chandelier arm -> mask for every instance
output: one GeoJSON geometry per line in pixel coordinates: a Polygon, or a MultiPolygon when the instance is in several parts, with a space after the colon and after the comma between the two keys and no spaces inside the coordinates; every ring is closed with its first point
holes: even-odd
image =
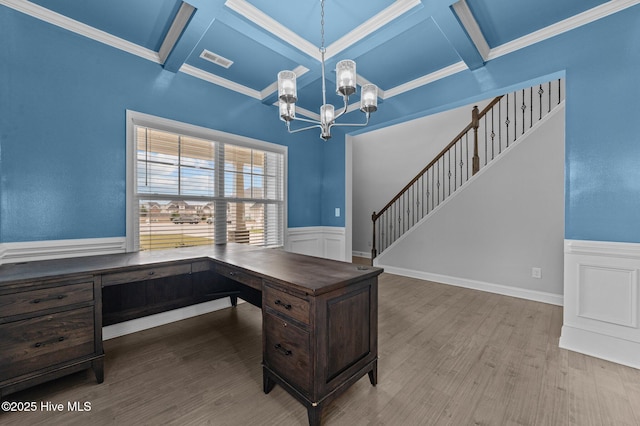
{"type": "Polygon", "coordinates": [[[344,107],[341,112],[338,113],[334,118],[334,120],[337,120],[338,118],[346,113],[348,109],[348,96],[343,96],[344,102],[344,107]]]}
{"type": "Polygon", "coordinates": [[[334,123],[329,126],[329,129],[334,126],[339,127],[363,127],[368,125],[370,116],[370,113],[366,112],[368,113],[365,113],[366,117],[366,121],[363,123],[334,123]]]}
{"type": "Polygon", "coordinates": [[[322,124],[321,121],[303,118],[301,117],[293,117],[292,121],[298,121],[310,123],[317,125],[321,125],[322,124]]]}
{"type": "Polygon", "coordinates": [[[316,124],[314,125],[292,130],[290,127],[290,121],[289,123],[288,121],[286,126],[289,133],[291,134],[316,128],[318,128],[322,129],[321,125],[320,124],[316,124]]]}

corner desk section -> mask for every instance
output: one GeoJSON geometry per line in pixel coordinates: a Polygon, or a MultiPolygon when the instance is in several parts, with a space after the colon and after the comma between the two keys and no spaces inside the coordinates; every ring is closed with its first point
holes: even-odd
{"type": "Polygon", "coordinates": [[[322,408],[365,374],[374,386],[377,380],[377,278],[382,269],[290,253],[280,250],[229,243],[212,247],[193,247],[173,250],[106,255],[2,265],[0,269],[0,398],[10,393],[83,369],[92,368],[99,384],[104,379],[104,357],[101,326],[150,314],[223,297],[230,297],[234,306],[239,297],[261,308],[263,316],[263,391],[268,394],[277,383],[307,407],[310,425],[320,425],[322,408]],[[131,289],[137,303],[120,304],[127,289],[131,289]]]}

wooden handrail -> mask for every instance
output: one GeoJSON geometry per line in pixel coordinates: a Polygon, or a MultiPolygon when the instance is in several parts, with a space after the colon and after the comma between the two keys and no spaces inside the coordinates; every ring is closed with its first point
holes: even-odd
{"type": "MultiPolygon", "coordinates": [[[[474,128],[474,123],[477,127],[478,121],[491,110],[501,99],[504,95],[501,95],[492,100],[465,128],[426,166],[389,202],[378,212],[373,212],[372,217],[373,223],[383,214],[415,183],[435,164],[469,131],[474,128]]],[[[477,106],[473,108],[477,110],[477,106]]]]}

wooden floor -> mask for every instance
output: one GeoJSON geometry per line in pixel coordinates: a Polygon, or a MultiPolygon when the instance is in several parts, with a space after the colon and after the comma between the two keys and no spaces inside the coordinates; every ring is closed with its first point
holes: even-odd
{"type": "MultiPolygon", "coordinates": [[[[563,313],[560,307],[386,274],[380,277],[379,303],[379,385],[373,388],[366,376],[324,410],[325,425],[640,425],[640,371],[557,348],[563,313]]],[[[106,362],[105,383],[97,385],[91,372],[83,372],[9,396],[9,400],[62,403],[66,406],[69,401],[91,402],[91,411],[80,413],[38,411],[33,413],[0,413],[0,424],[23,425],[249,425],[306,425],[307,417],[304,407],[277,386],[269,395],[262,394],[261,357],[261,311],[245,302],[239,306],[111,340],[105,342],[106,362]]]]}

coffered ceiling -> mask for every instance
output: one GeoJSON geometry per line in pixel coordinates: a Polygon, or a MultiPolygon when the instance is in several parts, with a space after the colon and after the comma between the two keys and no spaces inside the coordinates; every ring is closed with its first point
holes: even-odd
{"type": "MultiPolygon", "coordinates": [[[[158,63],[170,72],[183,72],[252,97],[270,105],[276,101],[276,77],[279,70],[293,69],[298,76],[298,113],[316,118],[321,103],[320,34],[320,0],[149,0],[0,0],[2,4],[158,63]],[[228,67],[204,59],[202,55],[217,58],[228,67]]],[[[492,59],[598,19],[638,3],[640,0],[457,0],[325,0],[325,41],[327,48],[328,101],[340,105],[340,99],[335,95],[334,66],[339,59],[352,59],[357,62],[358,83],[373,82],[380,88],[380,101],[460,71],[481,68],[492,59]]],[[[357,93],[349,101],[354,104],[359,100],[357,93]]]]}

